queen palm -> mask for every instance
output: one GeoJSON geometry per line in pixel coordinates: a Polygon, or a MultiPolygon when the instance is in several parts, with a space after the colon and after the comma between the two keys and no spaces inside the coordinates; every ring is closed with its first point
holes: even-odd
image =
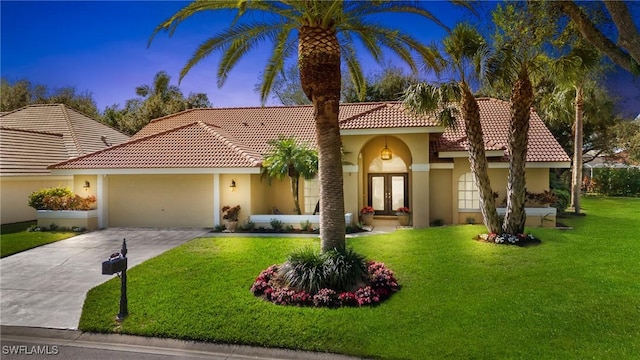
{"type": "Polygon", "coordinates": [[[236,15],[229,28],[210,38],[200,45],[181,71],[181,80],[192,67],[214,51],[222,51],[222,57],[217,70],[218,86],[223,85],[230,71],[245,54],[263,42],[270,40],[273,46],[271,54],[263,73],[263,80],[260,93],[262,101],[266,101],[277,73],[282,70],[286,59],[297,53],[302,89],[313,105],[319,160],[320,206],[320,233],[322,250],[343,249],[345,244],[344,200],[340,134],[338,120],[341,83],[340,61],[344,61],[360,97],[364,97],[365,86],[363,74],[353,44],[356,39],[360,41],[365,49],[379,62],[382,58],[382,49],[386,48],[403,60],[413,71],[417,70],[414,58],[416,53],[426,62],[433,62],[433,54],[413,37],[374,20],[372,16],[388,13],[406,13],[441,24],[420,2],[390,1],[322,1],[318,0],[296,1],[261,1],[255,0],[207,1],[203,0],[192,2],[155,28],[150,41],[159,31],[167,31],[171,36],[183,21],[200,12],[234,10],[236,15]],[[260,15],[250,20],[250,14],[260,15]]]}
{"type": "Polygon", "coordinates": [[[279,180],[283,180],[288,176],[290,180],[290,187],[294,202],[294,210],[296,214],[301,215],[301,211],[299,203],[299,183],[300,177],[307,179],[311,179],[317,174],[318,168],[318,157],[317,152],[306,144],[299,144],[295,138],[281,138],[269,141],[270,149],[265,155],[262,165],[262,174],[261,178],[265,178],[269,181],[274,178],[279,180]]]}
{"type": "Polygon", "coordinates": [[[428,84],[420,84],[409,87],[405,93],[403,102],[409,108],[420,114],[426,114],[437,111],[441,123],[451,126],[455,115],[458,111],[456,106],[458,103],[462,111],[468,144],[469,159],[471,164],[471,170],[480,195],[480,207],[484,223],[488,231],[498,233],[500,229],[500,221],[496,211],[495,201],[488,174],[488,166],[478,104],[472,92],[469,84],[473,76],[481,73],[482,65],[487,53],[485,42],[480,34],[468,24],[459,24],[453,30],[450,36],[443,41],[445,57],[453,74],[458,77],[457,81],[435,86],[428,84]]]}
{"type": "Polygon", "coordinates": [[[565,56],[557,60],[554,64],[554,73],[563,85],[575,88],[574,109],[575,120],[573,125],[574,145],[572,171],[571,194],[571,203],[576,214],[580,214],[580,200],[582,180],[583,154],[583,124],[584,102],[584,89],[586,81],[589,79],[589,73],[592,72],[600,60],[600,55],[595,49],[584,46],[576,46],[565,56]]]}

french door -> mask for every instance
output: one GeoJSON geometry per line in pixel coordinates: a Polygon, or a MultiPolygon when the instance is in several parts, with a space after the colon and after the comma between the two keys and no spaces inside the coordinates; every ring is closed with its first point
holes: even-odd
{"type": "Polygon", "coordinates": [[[405,173],[398,173],[370,174],[368,176],[368,202],[374,209],[376,215],[395,215],[395,210],[401,207],[408,207],[408,175],[405,173]]]}

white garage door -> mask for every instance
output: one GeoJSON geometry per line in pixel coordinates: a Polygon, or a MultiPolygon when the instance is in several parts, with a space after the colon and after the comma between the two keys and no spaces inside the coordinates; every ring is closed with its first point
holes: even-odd
{"type": "Polygon", "coordinates": [[[108,182],[108,197],[109,227],[149,227],[172,228],[213,227],[213,175],[110,175],[108,182]]]}

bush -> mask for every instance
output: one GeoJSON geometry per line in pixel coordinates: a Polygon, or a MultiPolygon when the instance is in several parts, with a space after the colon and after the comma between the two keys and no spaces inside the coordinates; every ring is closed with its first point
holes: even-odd
{"type": "Polygon", "coordinates": [[[28,205],[33,208],[37,210],[48,210],[46,206],[44,201],[45,197],[68,197],[73,196],[72,192],[69,188],[54,187],[50,188],[47,188],[36,191],[31,194],[28,199],[28,205]]]}
{"type": "Polygon", "coordinates": [[[322,253],[312,248],[305,248],[292,252],[279,270],[278,274],[286,286],[311,293],[316,293],[325,287],[338,291],[347,291],[362,284],[367,275],[367,266],[365,257],[350,249],[339,251],[334,250],[322,253]]]}
{"type": "Polygon", "coordinates": [[[281,231],[283,227],[283,222],[277,219],[273,218],[270,221],[270,225],[273,230],[277,231],[281,231]]]}
{"type": "MultiPolygon", "coordinates": [[[[322,288],[315,292],[310,292],[293,288],[286,285],[281,276],[282,267],[273,265],[261,272],[252,285],[251,292],[255,295],[279,305],[286,305],[326,307],[355,306],[376,305],[400,289],[392,271],[387,268],[382,262],[368,262],[365,276],[362,283],[353,291],[340,292],[330,288],[322,288]]],[[[320,261],[321,255],[309,248],[295,252],[297,257],[310,259],[316,266],[320,261]]],[[[352,255],[347,256],[361,257],[351,251],[352,255]]]]}
{"type": "Polygon", "coordinates": [[[566,209],[569,205],[571,196],[569,191],[562,189],[552,189],[551,191],[556,198],[556,200],[551,206],[557,209],[557,214],[562,214],[566,209]]]}
{"type": "Polygon", "coordinates": [[[239,226],[238,225],[238,230],[243,231],[249,231],[249,232],[255,229],[255,223],[247,219],[244,223],[239,226]]]}
{"type": "Polygon", "coordinates": [[[53,188],[43,189],[35,192],[30,195],[28,205],[38,210],[80,210],[85,211],[95,208],[96,196],[89,196],[85,198],[73,194],[69,188],[53,188]]]}
{"type": "Polygon", "coordinates": [[[593,170],[592,187],[595,192],[608,196],[640,196],[640,168],[598,168],[593,170]]]}
{"type": "Polygon", "coordinates": [[[300,229],[303,231],[313,231],[313,227],[311,222],[308,220],[304,220],[300,222],[300,229]]]}

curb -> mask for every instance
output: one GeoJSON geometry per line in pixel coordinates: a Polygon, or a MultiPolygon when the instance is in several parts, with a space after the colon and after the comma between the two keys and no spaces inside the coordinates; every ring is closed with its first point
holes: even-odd
{"type": "Polygon", "coordinates": [[[41,344],[111,350],[184,357],[205,357],[214,359],[255,360],[349,360],[357,358],[336,354],[269,348],[263,348],[251,346],[222,344],[164,338],[155,338],[129,335],[113,334],[90,333],[73,330],[10,326],[2,325],[0,329],[0,337],[2,341],[9,341],[18,343],[41,344]]]}

